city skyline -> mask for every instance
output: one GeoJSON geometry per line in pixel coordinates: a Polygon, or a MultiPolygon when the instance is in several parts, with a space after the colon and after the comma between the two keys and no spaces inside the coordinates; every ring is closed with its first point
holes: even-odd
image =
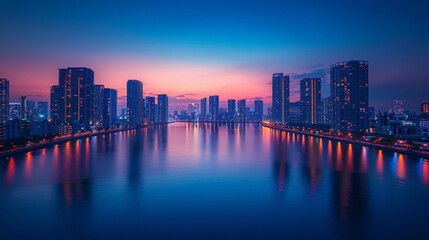
{"type": "Polygon", "coordinates": [[[145,96],[155,96],[161,93],[169,94],[171,109],[184,108],[187,104],[198,102],[202,97],[216,94],[222,96],[219,103],[225,107],[227,99],[260,98],[270,105],[270,75],[274,72],[283,72],[291,76],[291,102],[299,100],[299,81],[305,78],[321,77],[323,98],[329,94],[329,66],[339,61],[354,60],[364,60],[370,63],[370,100],[375,109],[386,109],[394,99],[405,99],[407,108],[417,111],[421,102],[427,100],[428,74],[424,69],[424,60],[429,50],[425,43],[429,34],[424,30],[429,21],[424,21],[427,17],[417,1],[412,1],[407,4],[391,3],[387,10],[381,2],[363,4],[330,2],[322,4],[310,1],[306,3],[279,1],[249,2],[245,5],[238,2],[202,2],[186,1],[181,8],[173,2],[156,3],[151,1],[132,4],[69,2],[66,11],[61,11],[66,3],[48,2],[22,4],[18,1],[0,3],[5,15],[0,25],[4,35],[0,49],[3,55],[0,61],[0,77],[11,81],[11,102],[17,102],[22,94],[33,100],[49,100],[49,87],[56,82],[57,69],[67,66],[91,68],[95,73],[95,84],[102,84],[118,90],[118,101],[120,108],[125,105],[125,82],[129,79],[140,79],[150,91],[145,92],[145,96]],[[280,18],[270,13],[278,8],[288,13],[280,18]],[[157,13],[166,14],[178,21],[160,20],[157,13]],[[62,33],[74,34],[69,39],[68,34],[53,34],[52,28],[62,33]],[[203,9],[218,10],[216,15],[203,9]],[[342,35],[335,34],[335,29],[341,29],[342,35]],[[103,7],[103,14],[97,11],[98,7],[103,7]],[[27,34],[32,34],[34,38],[26,38],[27,34]],[[344,28],[347,24],[351,25],[350,29],[344,28]],[[408,51],[400,51],[406,47],[408,51]],[[347,21],[340,21],[346,17],[347,21]],[[414,22],[420,23],[417,27],[414,22]]]}

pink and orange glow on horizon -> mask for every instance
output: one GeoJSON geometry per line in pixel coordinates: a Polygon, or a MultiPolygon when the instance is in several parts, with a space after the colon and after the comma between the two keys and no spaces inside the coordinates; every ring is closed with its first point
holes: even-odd
{"type": "MultiPolygon", "coordinates": [[[[172,108],[185,106],[189,103],[198,102],[201,98],[219,94],[222,107],[229,98],[240,99],[248,99],[250,105],[255,98],[262,98],[266,104],[271,102],[271,73],[268,73],[231,66],[188,62],[175,62],[161,61],[157,62],[133,61],[112,61],[102,60],[93,65],[82,65],[95,71],[95,84],[102,84],[109,88],[118,89],[118,106],[124,105],[126,101],[126,80],[131,79],[137,79],[143,82],[144,96],[153,96],[164,92],[169,95],[172,108]]],[[[83,66],[72,64],[57,66],[39,64],[24,68],[20,66],[10,66],[3,76],[10,80],[11,101],[18,101],[20,95],[25,95],[31,100],[49,100],[50,86],[58,84],[58,68],[83,66]]]]}

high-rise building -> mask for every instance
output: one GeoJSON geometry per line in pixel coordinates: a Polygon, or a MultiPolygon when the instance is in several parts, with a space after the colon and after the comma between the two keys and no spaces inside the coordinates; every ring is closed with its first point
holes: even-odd
{"type": "Polygon", "coordinates": [[[302,121],[302,105],[300,101],[296,102],[290,102],[290,107],[289,112],[290,112],[288,121],[295,123],[301,123],[302,121]]]}
{"type": "Polygon", "coordinates": [[[97,84],[98,85],[94,85],[93,96],[93,118],[94,124],[99,124],[101,125],[103,117],[103,100],[104,92],[103,94],[104,86],[105,85],[101,85],[97,84]]]}
{"type": "Polygon", "coordinates": [[[62,118],[60,115],[60,101],[62,100],[61,97],[60,89],[58,85],[53,85],[55,86],[51,86],[50,97],[50,117],[53,121],[54,123],[58,123],[62,122],[63,119],[62,118]]]}
{"type": "Polygon", "coordinates": [[[168,96],[165,94],[159,94],[158,97],[158,122],[163,123],[167,123],[168,121],[168,96]]]}
{"type": "Polygon", "coordinates": [[[209,120],[212,122],[216,122],[220,120],[218,114],[219,116],[219,96],[215,95],[216,96],[209,96],[209,120]]]}
{"type": "Polygon", "coordinates": [[[244,99],[240,100],[238,100],[238,121],[241,122],[246,122],[246,100],[244,99]]]}
{"type": "Polygon", "coordinates": [[[236,113],[236,100],[234,99],[229,99],[228,102],[228,121],[232,122],[235,121],[236,113]]]}
{"type": "Polygon", "coordinates": [[[8,120],[9,108],[9,82],[8,80],[3,78],[4,79],[0,79],[0,123],[3,123],[7,121],[8,120]]]}
{"type": "Polygon", "coordinates": [[[127,107],[129,111],[129,124],[132,125],[138,125],[142,123],[142,115],[143,117],[142,110],[143,88],[143,83],[138,80],[128,80],[127,83],[127,107]]]}
{"type": "Polygon", "coordinates": [[[426,101],[422,103],[421,106],[421,113],[425,114],[429,114],[429,102],[426,102],[426,101]]]}
{"type": "Polygon", "coordinates": [[[35,115],[37,115],[36,109],[36,105],[34,100],[27,100],[26,103],[27,117],[30,118],[35,115]]]}
{"type": "Polygon", "coordinates": [[[200,109],[201,107],[200,116],[200,121],[207,121],[207,98],[202,98],[201,100],[200,109]]]}
{"type": "Polygon", "coordinates": [[[290,98],[289,87],[290,81],[288,75],[283,75],[283,73],[274,73],[272,79],[272,116],[273,122],[285,124],[288,120],[289,116],[289,110],[290,98]]]}
{"type": "Polygon", "coordinates": [[[365,132],[369,129],[368,109],[369,105],[368,88],[368,62],[364,61],[349,61],[345,62],[340,62],[331,66],[330,68],[331,86],[331,91],[333,102],[333,129],[345,132],[365,132]]]}
{"type": "Polygon", "coordinates": [[[155,122],[155,97],[145,97],[145,107],[144,118],[146,118],[148,122],[155,122]]]}
{"type": "Polygon", "coordinates": [[[103,104],[102,102],[103,109],[102,113],[103,125],[104,128],[110,128],[115,126],[116,125],[117,113],[117,90],[108,88],[104,88],[103,93],[103,104]]]}
{"type": "Polygon", "coordinates": [[[38,117],[40,119],[47,119],[48,117],[48,102],[44,101],[38,101],[38,109],[37,107],[38,117]]]}
{"type": "Polygon", "coordinates": [[[398,115],[403,115],[405,112],[405,101],[402,99],[395,99],[393,102],[393,108],[392,110],[393,114],[398,115]]]}
{"type": "Polygon", "coordinates": [[[320,123],[321,101],[321,78],[307,78],[300,81],[300,99],[302,110],[301,108],[302,114],[302,122],[310,124],[315,124],[320,123]]]}
{"type": "Polygon", "coordinates": [[[59,105],[59,114],[60,121],[69,127],[73,127],[73,132],[79,131],[79,128],[88,127],[92,124],[93,118],[93,99],[94,77],[94,71],[88,68],[66,68],[64,69],[59,69],[59,105]]]}
{"type": "Polygon", "coordinates": [[[20,97],[21,105],[21,119],[24,120],[27,118],[27,113],[26,100],[26,96],[22,96],[20,97]]]}
{"type": "Polygon", "coordinates": [[[267,110],[267,118],[271,120],[273,119],[272,112],[272,107],[268,107],[267,110]]]}
{"type": "Polygon", "coordinates": [[[323,98],[322,101],[322,122],[323,124],[332,125],[332,98],[330,95],[329,97],[323,98]]]}
{"type": "Polygon", "coordinates": [[[263,113],[263,101],[261,100],[255,100],[254,103],[254,107],[255,121],[259,121],[258,122],[262,121],[263,113]]]}
{"type": "Polygon", "coordinates": [[[19,103],[9,103],[9,120],[15,120],[20,119],[21,115],[21,104],[19,103]]]}

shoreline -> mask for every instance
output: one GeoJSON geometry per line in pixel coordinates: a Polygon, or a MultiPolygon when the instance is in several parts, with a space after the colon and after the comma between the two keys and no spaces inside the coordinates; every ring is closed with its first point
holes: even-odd
{"type": "Polygon", "coordinates": [[[60,139],[49,142],[38,144],[33,146],[23,147],[18,149],[1,152],[0,153],[0,161],[4,160],[6,158],[14,156],[14,155],[26,153],[33,151],[38,150],[59,144],[62,144],[70,141],[77,140],[89,137],[99,136],[114,133],[141,128],[152,127],[150,126],[166,125],[171,123],[173,122],[169,122],[167,123],[160,123],[144,125],[139,126],[127,127],[117,128],[99,132],[85,134],[79,135],[74,135],[60,139]]]}
{"type": "Polygon", "coordinates": [[[325,139],[341,142],[358,145],[366,147],[368,147],[376,149],[389,151],[403,154],[416,156],[419,157],[424,158],[429,160],[429,153],[425,153],[421,152],[407,150],[390,146],[383,145],[348,139],[331,136],[322,135],[296,130],[275,126],[262,122],[262,126],[265,127],[276,130],[282,131],[310,136],[325,139]]]}

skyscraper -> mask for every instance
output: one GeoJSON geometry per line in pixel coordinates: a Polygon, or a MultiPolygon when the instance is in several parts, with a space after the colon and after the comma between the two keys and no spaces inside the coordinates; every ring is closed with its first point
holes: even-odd
{"type": "Polygon", "coordinates": [[[21,119],[23,120],[27,118],[27,113],[26,100],[26,96],[22,96],[20,97],[21,105],[21,119]]]}
{"type": "Polygon", "coordinates": [[[254,102],[254,106],[255,120],[259,122],[262,121],[263,113],[263,101],[261,100],[255,100],[254,102]]]}
{"type": "Polygon", "coordinates": [[[168,96],[165,94],[159,94],[158,97],[158,122],[163,123],[167,123],[168,121],[168,96]]]}
{"type": "Polygon", "coordinates": [[[148,122],[155,122],[155,97],[145,97],[145,107],[144,118],[146,118],[148,122]]]}
{"type": "Polygon", "coordinates": [[[285,124],[287,123],[289,116],[289,105],[290,101],[289,90],[289,85],[290,81],[288,75],[283,75],[283,73],[274,73],[272,79],[272,116],[273,122],[285,124]]]}
{"type": "Polygon", "coordinates": [[[105,85],[94,85],[93,98],[93,120],[95,124],[100,124],[102,123],[103,111],[103,100],[104,92],[103,94],[104,86],[105,85]]]}
{"type": "Polygon", "coordinates": [[[232,122],[235,121],[236,111],[236,100],[234,99],[229,99],[228,102],[228,121],[232,122]]]}
{"type": "Polygon", "coordinates": [[[331,82],[331,91],[333,102],[333,126],[334,130],[339,130],[345,132],[364,132],[369,128],[368,109],[369,104],[368,91],[368,62],[364,61],[350,61],[346,62],[340,62],[331,66],[330,70],[331,82]]]}
{"type": "Polygon", "coordinates": [[[241,122],[246,122],[246,100],[244,99],[240,100],[238,100],[238,121],[241,122]]]}
{"type": "Polygon", "coordinates": [[[201,107],[200,116],[200,121],[207,121],[207,98],[202,98],[201,100],[200,109],[201,107]]]}
{"type": "Polygon", "coordinates": [[[320,123],[321,101],[321,78],[307,78],[300,81],[300,96],[302,116],[302,120],[304,123],[315,124],[320,123]]]}
{"type": "Polygon", "coordinates": [[[21,104],[19,103],[9,103],[9,120],[15,120],[20,119],[21,115],[21,104]]]}
{"type": "Polygon", "coordinates": [[[215,95],[216,96],[209,96],[209,119],[211,122],[215,122],[219,121],[218,116],[219,118],[219,96],[215,95]]]}
{"type": "Polygon", "coordinates": [[[142,123],[142,110],[143,88],[143,83],[137,80],[128,80],[127,83],[127,107],[129,111],[129,124],[132,125],[138,125],[142,123]]]}
{"type": "Polygon", "coordinates": [[[36,116],[38,115],[36,111],[36,105],[34,100],[27,100],[26,102],[27,118],[33,118],[31,117],[36,116]]]}
{"type": "Polygon", "coordinates": [[[50,97],[50,117],[53,121],[55,124],[60,123],[63,119],[61,115],[60,117],[60,104],[61,98],[60,89],[58,85],[53,85],[55,86],[51,86],[50,97]]]}
{"type": "Polygon", "coordinates": [[[117,113],[117,93],[116,89],[104,88],[103,93],[103,104],[102,102],[103,109],[102,113],[103,125],[104,128],[110,128],[115,126],[116,125],[117,113]]]}
{"type": "Polygon", "coordinates": [[[38,118],[40,119],[44,119],[48,118],[48,102],[44,101],[39,101],[38,104],[37,113],[38,111],[38,118]]]}
{"type": "Polygon", "coordinates": [[[8,80],[3,78],[4,79],[0,79],[0,123],[3,123],[7,121],[8,120],[9,108],[9,82],[8,80]]]}
{"type": "Polygon", "coordinates": [[[92,124],[93,118],[93,99],[94,77],[94,71],[88,68],[68,68],[64,69],[59,69],[59,116],[64,124],[70,127],[73,126],[73,132],[78,132],[78,128],[88,127],[92,124]]]}

